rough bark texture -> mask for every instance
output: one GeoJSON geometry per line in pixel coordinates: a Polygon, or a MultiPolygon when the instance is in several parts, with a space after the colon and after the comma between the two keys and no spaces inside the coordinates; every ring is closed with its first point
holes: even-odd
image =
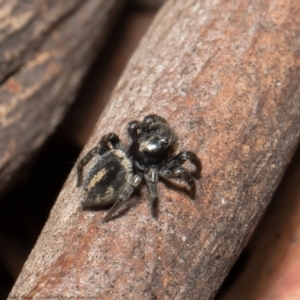
{"type": "Polygon", "coordinates": [[[20,1],[14,0],[10,1],[0,0],[0,7],[0,129],[0,192],[8,185],[14,173],[42,143],[53,131],[60,121],[66,110],[73,100],[82,78],[94,57],[110,27],[113,17],[121,6],[123,1],[105,0],[76,0],[56,1],[46,0],[20,1]]]}
{"type": "Polygon", "coordinates": [[[300,299],[300,235],[300,148],[299,146],[297,152],[288,169],[281,184],[257,229],[256,229],[247,251],[248,255],[247,264],[238,278],[223,296],[217,299],[224,300],[267,300],[300,299]]]}
{"type": "Polygon", "coordinates": [[[184,194],[160,184],[159,220],[151,218],[147,191],[143,188],[141,196],[136,197],[137,203],[123,216],[106,224],[101,223],[106,211],[81,212],[79,203],[82,191],[75,186],[75,170],[71,173],[52,211],[48,221],[10,296],[56,296],[93,297],[103,299],[212,299],[225,276],[246,242],[269,202],[299,141],[300,117],[300,84],[298,78],[300,67],[300,1],[213,1],[179,0],[168,2],[163,8],[129,64],[91,138],[82,155],[95,145],[103,134],[114,131],[126,141],[126,125],[130,120],[139,119],[150,113],[161,114],[177,130],[181,143],[180,148],[197,152],[203,164],[202,178],[197,184],[197,198],[193,202],[184,194]]]}

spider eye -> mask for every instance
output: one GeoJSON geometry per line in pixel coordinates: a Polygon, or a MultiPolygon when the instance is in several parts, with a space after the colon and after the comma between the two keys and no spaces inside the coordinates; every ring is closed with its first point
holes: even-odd
{"type": "Polygon", "coordinates": [[[163,139],[161,140],[162,144],[163,144],[167,146],[169,143],[168,139],[163,139]]]}
{"type": "Polygon", "coordinates": [[[152,118],[148,118],[147,120],[146,118],[146,125],[149,126],[153,124],[153,119],[152,118]]]}

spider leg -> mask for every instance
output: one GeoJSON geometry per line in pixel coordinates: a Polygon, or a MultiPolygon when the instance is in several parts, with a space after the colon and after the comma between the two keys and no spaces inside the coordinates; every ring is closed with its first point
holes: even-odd
{"type": "Polygon", "coordinates": [[[104,219],[104,222],[107,222],[113,218],[118,216],[120,213],[117,212],[121,206],[123,206],[129,198],[134,190],[138,187],[141,182],[142,178],[140,175],[134,175],[134,176],[130,184],[119,196],[117,200],[112,207],[104,219]]]}
{"type": "Polygon", "coordinates": [[[147,174],[144,175],[146,182],[149,188],[150,196],[150,202],[152,215],[156,220],[158,216],[158,193],[157,189],[158,177],[158,169],[154,167],[150,167],[150,168],[147,174]]]}
{"type": "Polygon", "coordinates": [[[120,139],[117,134],[113,133],[110,133],[105,135],[101,138],[99,143],[102,147],[110,149],[109,148],[109,142],[113,149],[117,149],[120,150],[125,151],[125,149],[120,140],[120,139]]]}
{"type": "Polygon", "coordinates": [[[101,155],[102,155],[108,151],[110,151],[99,144],[97,146],[93,148],[81,159],[77,165],[77,187],[80,187],[82,184],[82,176],[83,168],[96,154],[101,155]]]}
{"type": "Polygon", "coordinates": [[[196,190],[195,183],[194,179],[189,172],[182,167],[180,166],[175,166],[177,167],[169,168],[165,167],[163,168],[159,171],[159,175],[163,178],[171,179],[174,178],[178,178],[184,180],[188,185],[190,189],[190,196],[193,200],[195,197],[195,192],[196,190]]]}
{"type": "Polygon", "coordinates": [[[128,124],[127,129],[128,135],[130,142],[131,143],[137,139],[138,135],[138,130],[140,130],[141,126],[141,122],[137,121],[133,121],[128,124]]]}
{"type": "Polygon", "coordinates": [[[197,179],[200,178],[201,168],[201,164],[199,159],[196,155],[196,154],[190,151],[181,151],[175,156],[169,159],[165,167],[170,169],[174,167],[180,166],[187,161],[190,161],[191,164],[195,166],[195,171],[190,174],[197,179]]]}

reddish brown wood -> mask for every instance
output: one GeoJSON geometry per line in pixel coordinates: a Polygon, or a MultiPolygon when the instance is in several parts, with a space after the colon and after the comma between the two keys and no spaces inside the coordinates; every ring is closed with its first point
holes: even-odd
{"type": "Polygon", "coordinates": [[[73,101],[84,74],[101,46],[116,14],[120,9],[123,1],[103,0],[77,0],[55,1],[45,0],[23,1],[10,1],[0,0],[0,7],[0,129],[0,192],[9,185],[16,172],[31,156],[54,130],[73,101]]]}
{"type": "Polygon", "coordinates": [[[101,223],[106,211],[84,212],[80,209],[81,190],[76,187],[75,170],[71,173],[52,211],[48,221],[10,296],[43,297],[49,295],[81,297],[92,296],[101,299],[212,299],[231,266],[246,243],[270,200],[299,141],[300,115],[300,84],[298,78],[300,67],[300,3],[296,1],[212,1],[180,0],[169,2],[163,7],[127,68],[82,155],[95,145],[103,134],[115,131],[126,141],[126,124],[133,119],[140,119],[150,113],[157,113],[166,118],[178,132],[181,149],[188,149],[197,153],[203,164],[202,179],[197,184],[198,191],[196,200],[192,201],[184,194],[159,184],[160,192],[159,221],[152,219],[147,199],[149,194],[144,189],[141,196],[136,197],[137,204],[122,217],[106,224],[101,223]]]}
{"type": "Polygon", "coordinates": [[[296,299],[300,298],[300,255],[300,188],[299,184],[300,180],[300,146],[289,167],[267,211],[251,239],[251,246],[247,247],[248,258],[245,266],[237,279],[219,300],[267,300],[296,299]]]}

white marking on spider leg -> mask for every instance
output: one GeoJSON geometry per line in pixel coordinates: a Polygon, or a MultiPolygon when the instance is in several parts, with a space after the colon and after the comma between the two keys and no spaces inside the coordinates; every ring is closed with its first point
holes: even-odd
{"type": "Polygon", "coordinates": [[[139,175],[135,175],[133,179],[131,184],[133,187],[137,187],[140,183],[141,181],[141,177],[139,175]]]}

